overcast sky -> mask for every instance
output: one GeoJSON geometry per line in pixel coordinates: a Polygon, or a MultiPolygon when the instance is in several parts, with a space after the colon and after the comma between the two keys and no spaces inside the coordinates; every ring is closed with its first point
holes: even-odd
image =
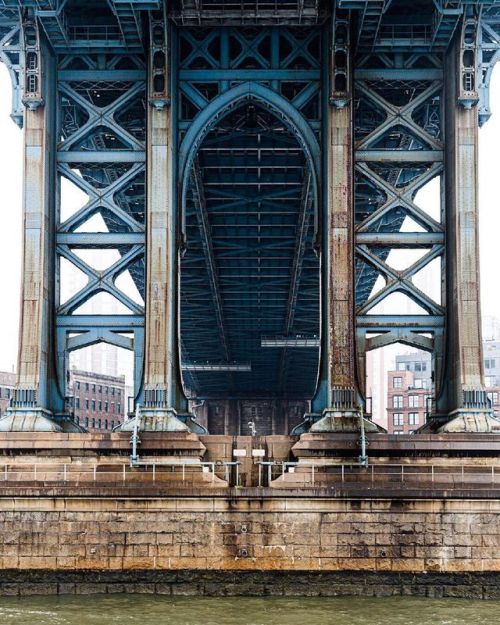
{"type": "MultiPolygon", "coordinates": [[[[22,133],[10,118],[11,100],[10,80],[4,66],[0,63],[0,188],[1,192],[0,251],[0,280],[2,296],[0,302],[0,370],[12,370],[16,362],[19,318],[21,259],[21,245],[22,153],[21,149],[22,133]]],[[[482,281],[482,304],[483,314],[500,317],[500,282],[498,278],[500,255],[500,184],[500,135],[500,72],[498,67],[493,79],[491,101],[493,116],[480,132],[480,242],[482,281]]]]}

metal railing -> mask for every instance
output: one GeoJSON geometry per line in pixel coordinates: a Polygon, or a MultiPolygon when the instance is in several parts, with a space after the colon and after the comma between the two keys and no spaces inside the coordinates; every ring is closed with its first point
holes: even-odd
{"type": "MultiPolygon", "coordinates": [[[[270,486],[299,488],[324,487],[351,490],[400,489],[437,490],[465,489],[477,491],[500,488],[500,465],[402,464],[372,464],[368,467],[363,467],[356,463],[329,463],[261,460],[255,463],[257,470],[253,485],[261,488],[270,486]]],[[[201,473],[209,474],[209,480],[213,485],[219,478],[225,480],[228,486],[239,487],[243,475],[240,462],[217,461],[200,462],[194,461],[144,461],[133,467],[128,464],[82,463],[0,463],[0,494],[2,487],[55,486],[93,486],[106,487],[158,485],[178,487],[181,483],[188,487],[196,487],[201,473]]]]}
{"type": "Polygon", "coordinates": [[[500,465],[482,465],[402,464],[372,464],[366,468],[357,463],[320,463],[260,461],[258,472],[258,486],[262,487],[281,477],[286,482],[304,486],[332,486],[336,485],[362,488],[401,487],[425,489],[460,488],[475,489],[500,487],[500,465]],[[295,477],[291,479],[284,476],[295,473],[295,477]]]}
{"type": "Polygon", "coordinates": [[[214,462],[155,462],[147,463],[143,462],[136,467],[132,467],[128,464],[83,464],[79,465],[71,463],[59,464],[52,463],[18,464],[5,464],[0,467],[0,489],[2,483],[11,485],[33,483],[48,484],[59,483],[79,485],[92,484],[106,485],[159,483],[176,482],[192,482],[194,476],[203,473],[211,474],[212,484],[217,476],[214,462]]]}
{"type": "Polygon", "coordinates": [[[98,41],[122,40],[122,35],[119,27],[112,25],[90,25],[86,26],[70,26],[68,29],[70,41],[91,41],[100,40],[98,41]]]}
{"type": "Polygon", "coordinates": [[[431,24],[382,24],[379,31],[379,42],[390,43],[404,41],[405,45],[416,44],[427,44],[431,41],[433,29],[431,24]]]}

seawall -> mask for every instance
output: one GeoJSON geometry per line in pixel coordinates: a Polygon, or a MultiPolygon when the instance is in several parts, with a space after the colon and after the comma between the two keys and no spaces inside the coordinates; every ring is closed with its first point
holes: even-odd
{"type": "Polygon", "coordinates": [[[243,493],[228,497],[204,496],[200,493],[197,497],[132,497],[24,496],[0,499],[0,557],[1,567],[0,594],[35,592],[118,592],[120,588],[136,591],[178,593],[247,594],[265,586],[270,594],[334,594],[350,592],[376,594],[455,594],[469,596],[500,596],[493,588],[500,578],[500,500],[423,499],[341,499],[280,495],[253,497],[243,493]],[[314,579],[323,581],[315,591],[308,588],[314,579]]]}
{"type": "MultiPolygon", "coordinates": [[[[295,465],[295,472],[278,473],[267,485],[257,485],[263,476],[250,452],[241,467],[239,486],[224,479],[225,466],[214,464],[222,454],[227,461],[235,444],[241,449],[246,441],[205,440],[210,466],[194,465],[179,466],[184,460],[171,451],[180,441],[144,436],[143,457],[158,464],[129,467],[128,437],[74,437],[46,440],[23,435],[6,439],[0,463],[0,594],[154,592],[169,594],[332,595],[342,594],[454,596],[500,598],[500,463],[496,439],[480,438],[476,445],[463,441],[439,451],[439,439],[381,440],[379,453],[373,442],[369,470],[345,464],[355,449],[349,437],[334,441],[312,471],[309,463],[295,465]]],[[[294,440],[258,441],[266,451],[266,462],[286,460],[294,440]]],[[[199,441],[189,438],[182,445],[201,454],[199,441]]]]}

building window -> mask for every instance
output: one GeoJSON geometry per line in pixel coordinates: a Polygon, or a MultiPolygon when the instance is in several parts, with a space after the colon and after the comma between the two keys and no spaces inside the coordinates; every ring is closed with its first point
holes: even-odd
{"type": "Polygon", "coordinates": [[[86,410],[89,410],[89,399],[85,399],[85,406],[86,410]]]}
{"type": "Polygon", "coordinates": [[[419,423],[419,413],[415,412],[410,412],[408,416],[409,418],[409,425],[418,425],[419,423]]]}
{"type": "Polygon", "coordinates": [[[406,371],[406,363],[402,362],[398,362],[400,363],[397,363],[397,370],[400,371],[406,371]]]}
{"type": "Polygon", "coordinates": [[[401,395],[394,395],[393,398],[393,408],[402,408],[403,406],[403,396],[401,395]]]}
{"type": "Polygon", "coordinates": [[[98,388],[98,392],[101,393],[102,393],[102,385],[99,385],[98,388]]]}
{"type": "Polygon", "coordinates": [[[121,403],[119,403],[118,402],[117,407],[118,414],[121,414],[121,403]]]}
{"type": "Polygon", "coordinates": [[[94,417],[92,420],[92,428],[95,428],[96,421],[94,417]]]}
{"type": "Polygon", "coordinates": [[[113,419],[111,422],[111,429],[113,430],[115,426],[115,422],[113,419]]]}
{"type": "Polygon", "coordinates": [[[98,409],[100,413],[102,410],[102,401],[99,401],[98,404],[98,409]]]}
{"type": "Polygon", "coordinates": [[[414,408],[419,407],[419,396],[417,395],[409,395],[408,398],[408,405],[410,408],[414,408]]]}
{"type": "Polygon", "coordinates": [[[107,414],[109,408],[108,403],[109,402],[105,402],[104,406],[104,410],[107,414]]]}
{"type": "Polygon", "coordinates": [[[485,359],[484,363],[485,369],[494,369],[496,365],[495,364],[495,359],[491,359],[491,358],[489,359],[485,359]]]}
{"type": "Polygon", "coordinates": [[[115,412],[115,402],[111,402],[111,409],[110,411],[113,415],[115,412]]]}
{"type": "Polygon", "coordinates": [[[80,407],[80,399],[81,398],[77,397],[75,399],[75,408],[79,409],[80,407]]]}
{"type": "Polygon", "coordinates": [[[403,413],[394,413],[393,416],[393,425],[397,426],[401,426],[404,425],[404,417],[403,413]]]}
{"type": "Polygon", "coordinates": [[[107,431],[108,427],[108,420],[106,419],[104,423],[105,423],[105,428],[107,431]]]}
{"type": "Polygon", "coordinates": [[[487,395],[493,405],[499,404],[498,403],[498,392],[488,392],[487,395]]]}
{"type": "Polygon", "coordinates": [[[92,411],[95,412],[96,410],[96,401],[94,400],[92,400],[92,411]]]}
{"type": "Polygon", "coordinates": [[[88,391],[89,391],[89,383],[85,383],[85,390],[88,391]]]}
{"type": "Polygon", "coordinates": [[[405,433],[404,432],[403,430],[394,430],[393,434],[397,435],[401,435],[405,433]]]}
{"type": "Polygon", "coordinates": [[[10,388],[6,388],[5,390],[5,394],[4,394],[6,399],[10,399],[11,395],[11,390],[10,388]]]}
{"type": "Polygon", "coordinates": [[[100,418],[98,421],[98,428],[101,429],[102,427],[102,423],[100,418]]]}
{"type": "Polygon", "coordinates": [[[78,389],[79,391],[80,387],[80,381],[76,381],[76,389],[78,389]]]}
{"type": "Polygon", "coordinates": [[[115,388],[113,387],[111,387],[111,395],[114,396],[115,394],[115,388]]]}
{"type": "Polygon", "coordinates": [[[394,377],[393,380],[393,388],[402,388],[402,377],[394,377]]]}
{"type": "Polygon", "coordinates": [[[92,384],[92,392],[94,392],[95,394],[96,390],[96,385],[94,384],[92,384]]]}
{"type": "Polygon", "coordinates": [[[89,420],[88,416],[85,420],[85,426],[88,427],[89,425],[89,420]]]}

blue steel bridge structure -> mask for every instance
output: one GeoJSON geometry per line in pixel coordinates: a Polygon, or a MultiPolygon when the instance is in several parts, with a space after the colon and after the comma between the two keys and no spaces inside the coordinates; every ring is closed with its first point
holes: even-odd
{"type": "Polygon", "coordinates": [[[311,400],[311,415],[303,428],[347,429],[365,408],[365,360],[367,351],[399,342],[433,353],[435,395],[429,423],[436,429],[490,430],[495,424],[484,388],[480,334],[477,223],[477,128],[490,117],[489,82],[500,48],[500,2],[493,0],[299,0],[295,1],[133,0],[0,0],[0,57],[10,72],[13,90],[12,119],[24,129],[24,258],[18,383],[4,427],[8,429],[65,429],[71,414],[67,385],[69,352],[102,342],[134,351],[134,400],[144,414],[168,430],[186,422],[187,398],[263,398],[311,400]],[[416,286],[415,277],[435,261],[441,263],[442,287],[439,299],[416,286]],[[441,183],[441,211],[435,215],[416,200],[417,193],[435,178],[441,183]],[[416,260],[403,269],[390,265],[391,250],[413,250],[416,260]],[[72,210],[65,205],[65,189],[69,183],[85,194],[88,200],[72,210]],[[64,266],[72,265],[82,282],[66,297],[64,266]],[[400,292],[417,307],[407,315],[390,298],[400,292]],[[90,260],[112,249],[116,259],[106,266],[90,260]],[[119,312],[107,314],[101,295],[116,300],[119,312]]]}

